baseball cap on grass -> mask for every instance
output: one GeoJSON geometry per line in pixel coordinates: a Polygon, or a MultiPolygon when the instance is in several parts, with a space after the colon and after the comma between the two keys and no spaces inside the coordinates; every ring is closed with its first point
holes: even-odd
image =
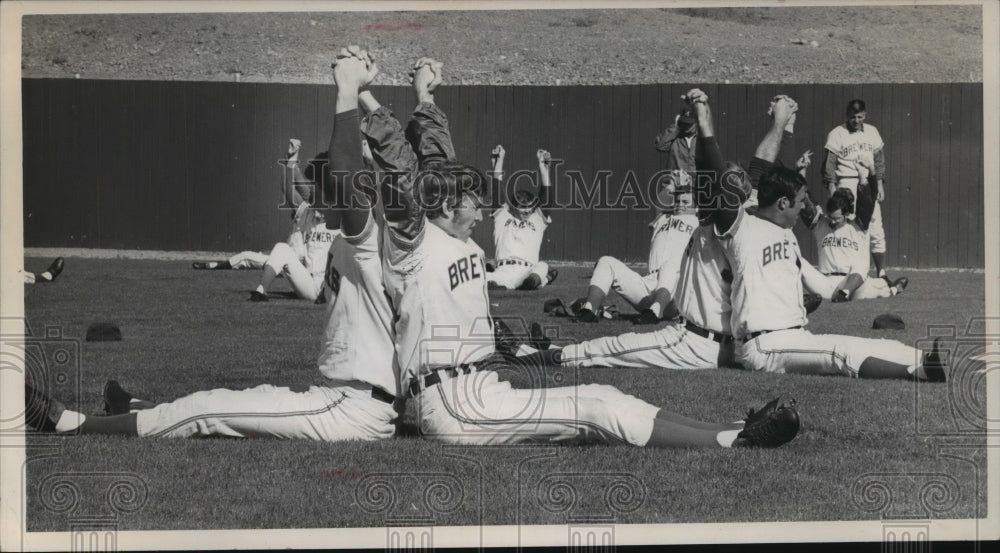
{"type": "Polygon", "coordinates": [[[876,317],[873,322],[872,328],[875,329],[900,330],[905,329],[905,323],[900,317],[894,314],[886,313],[887,314],[882,314],[876,317]]]}
{"type": "Polygon", "coordinates": [[[86,341],[122,341],[122,334],[120,328],[116,325],[112,323],[99,322],[93,323],[88,327],[86,335],[86,341]]]}

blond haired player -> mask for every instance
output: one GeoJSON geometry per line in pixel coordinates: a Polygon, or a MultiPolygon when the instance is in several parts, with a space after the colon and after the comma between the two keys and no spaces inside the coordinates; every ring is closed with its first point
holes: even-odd
{"type": "MultiPolygon", "coordinates": [[[[577,314],[580,319],[587,322],[600,321],[599,313],[607,294],[612,288],[639,312],[643,314],[643,322],[652,323],[664,318],[673,319],[677,314],[675,305],[671,301],[670,293],[675,286],[680,266],[680,259],[698,222],[692,200],[686,204],[675,203],[667,209],[662,210],[649,225],[652,232],[646,275],[641,275],[613,256],[602,256],[595,265],[585,301],[577,314]]],[[[683,195],[691,191],[691,176],[686,172],[678,169],[663,185],[665,189],[660,193],[683,195]]]]}
{"type": "MultiPolygon", "coordinates": [[[[732,329],[737,342],[737,359],[745,368],[773,372],[844,375],[865,378],[900,378],[939,381],[945,381],[945,367],[935,343],[931,352],[926,355],[897,341],[869,339],[837,335],[815,335],[804,329],[808,319],[802,301],[803,258],[792,229],[806,201],[806,183],[803,176],[791,169],[772,167],[761,176],[758,186],[758,210],[752,215],[726,197],[734,194],[745,199],[748,192],[746,184],[739,179],[716,178],[712,180],[709,208],[714,210],[714,225],[724,251],[733,269],[732,300],[732,329]]],[[[780,148],[782,132],[798,107],[792,99],[783,96],[775,102],[772,111],[773,124],[757,150],[757,158],[773,163],[780,148]]],[[[714,135],[707,95],[697,89],[689,93],[704,136],[714,135]]]]}
{"type": "Polygon", "coordinates": [[[338,94],[360,97],[360,102],[376,108],[366,116],[361,127],[382,170],[395,176],[380,183],[389,236],[384,250],[386,286],[398,313],[396,349],[402,372],[402,386],[416,402],[421,434],[435,440],[459,444],[502,444],[528,442],[587,442],[620,443],[656,447],[778,446],[793,438],[799,427],[795,409],[772,402],[742,422],[713,424],[696,421],[663,410],[609,386],[590,385],[548,389],[514,389],[491,368],[503,368],[509,361],[495,355],[483,252],[471,238],[472,229],[482,218],[479,204],[486,178],[474,168],[456,162],[446,117],[435,104],[433,92],[441,82],[441,63],[423,58],[414,65],[413,85],[418,101],[406,134],[413,146],[406,143],[400,123],[371,97],[338,83],[338,94]]]}
{"type": "MultiPolygon", "coordinates": [[[[382,282],[381,260],[379,256],[380,225],[371,209],[371,199],[356,186],[362,163],[358,135],[359,119],[357,109],[338,94],[330,148],[333,172],[343,176],[338,183],[330,179],[326,185],[346,189],[349,201],[343,211],[344,234],[332,248],[337,269],[335,286],[339,288],[338,300],[329,306],[323,347],[317,365],[326,382],[302,392],[268,385],[238,391],[223,389],[197,392],[168,403],[156,404],[134,398],[113,380],[105,388],[106,409],[112,416],[91,416],[65,409],[62,404],[26,383],[26,422],[37,431],[117,434],[145,437],[188,437],[214,435],[234,437],[267,437],[334,442],[348,440],[373,440],[393,437],[402,405],[398,367],[394,362],[392,326],[393,316],[382,282]]],[[[374,68],[341,67],[338,63],[333,74],[339,87],[367,85],[374,76],[374,68]]],[[[332,189],[327,197],[337,197],[332,189]]]]}
{"type": "MultiPolygon", "coordinates": [[[[549,152],[539,149],[536,154],[541,182],[538,197],[527,190],[512,191],[504,205],[493,213],[496,266],[487,279],[489,288],[533,290],[543,287],[555,280],[559,273],[538,259],[545,231],[552,220],[543,206],[547,206],[551,182],[549,174],[551,159],[549,152]]],[[[493,176],[502,189],[505,151],[502,145],[498,145],[492,150],[493,176]]]]}

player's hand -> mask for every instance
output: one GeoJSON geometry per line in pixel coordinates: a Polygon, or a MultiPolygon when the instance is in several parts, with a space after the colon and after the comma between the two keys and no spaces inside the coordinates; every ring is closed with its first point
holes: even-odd
{"type": "Polygon", "coordinates": [[[539,164],[539,168],[546,171],[549,169],[551,162],[551,156],[549,152],[543,149],[537,149],[536,155],[539,164]]]}
{"type": "Polygon", "coordinates": [[[502,145],[499,144],[492,149],[490,157],[492,169],[494,173],[503,173],[503,165],[505,157],[505,150],[502,145]]]}
{"type": "Polygon", "coordinates": [[[883,181],[879,180],[877,184],[877,198],[876,198],[878,202],[882,202],[884,200],[885,196],[883,181]]]}
{"type": "Polygon", "coordinates": [[[682,100],[692,105],[700,103],[708,103],[708,95],[699,89],[693,88],[686,93],[681,96],[682,100]]]}
{"type": "Polygon", "coordinates": [[[378,68],[368,52],[354,44],[340,50],[333,65],[335,83],[338,87],[355,88],[359,90],[369,85],[374,79],[378,72],[378,68]]]}
{"type": "Polygon", "coordinates": [[[361,139],[361,144],[362,158],[369,163],[374,167],[374,158],[370,147],[366,139],[361,139]]]}
{"type": "Polygon", "coordinates": [[[298,163],[298,156],[301,146],[301,140],[294,138],[290,138],[289,141],[285,163],[287,167],[292,167],[298,163]]]}
{"type": "Polygon", "coordinates": [[[443,79],[442,74],[443,63],[428,57],[422,57],[415,62],[409,73],[411,82],[413,86],[418,92],[423,91],[431,93],[440,85],[443,79]]]}
{"type": "Polygon", "coordinates": [[[794,101],[787,97],[777,99],[772,109],[772,112],[775,122],[783,126],[788,123],[795,112],[797,106],[794,101]]]}
{"type": "Polygon", "coordinates": [[[811,157],[814,153],[812,151],[807,149],[800,157],[796,162],[796,168],[801,170],[806,168],[811,165],[811,157]]]}

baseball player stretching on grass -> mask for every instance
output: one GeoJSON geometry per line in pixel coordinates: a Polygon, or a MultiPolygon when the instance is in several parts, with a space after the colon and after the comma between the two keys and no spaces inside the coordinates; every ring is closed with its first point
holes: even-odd
{"type": "Polygon", "coordinates": [[[303,236],[304,257],[300,259],[291,245],[284,243],[275,244],[264,265],[264,273],[258,286],[251,293],[249,300],[255,302],[268,301],[267,290],[278,274],[283,274],[299,297],[315,301],[323,291],[323,280],[326,269],[327,256],[334,240],[340,233],[340,229],[328,229],[324,213],[311,209],[312,223],[303,236]]]}
{"type": "MultiPolygon", "coordinates": [[[[119,434],[147,437],[185,437],[215,435],[235,437],[268,437],[322,441],[371,440],[393,437],[397,416],[402,410],[398,366],[394,362],[392,327],[393,314],[384,291],[379,247],[380,227],[370,210],[371,200],[351,189],[353,199],[343,217],[345,235],[333,249],[339,300],[329,304],[324,346],[318,361],[319,370],[328,380],[327,386],[313,386],[303,392],[267,385],[240,391],[221,389],[202,391],[159,405],[133,398],[112,380],[105,388],[106,410],[113,416],[97,417],[66,410],[59,402],[26,384],[26,422],[37,431],[119,434]]],[[[338,95],[331,147],[332,170],[348,175],[339,185],[349,185],[362,166],[358,135],[359,118],[356,109],[346,109],[338,95]]],[[[339,86],[343,81],[340,67],[334,72],[339,86]]],[[[332,179],[327,179],[327,186],[336,186],[332,179]]]]}
{"type": "MultiPolygon", "coordinates": [[[[496,259],[496,269],[488,274],[487,280],[489,288],[528,290],[534,290],[545,286],[553,281],[559,273],[554,269],[550,270],[547,264],[538,259],[545,231],[551,220],[543,206],[547,205],[551,182],[549,174],[551,159],[547,151],[539,149],[537,154],[541,184],[538,197],[526,190],[514,191],[501,208],[494,213],[494,239],[496,259]]],[[[501,144],[492,151],[493,175],[499,189],[503,189],[503,167],[505,151],[501,144]]]]}
{"type": "MultiPolygon", "coordinates": [[[[734,274],[732,289],[732,329],[737,342],[737,359],[746,369],[793,373],[843,375],[865,378],[898,378],[945,381],[945,369],[936,344],[928,355],[897,341],[870,339],[836,335],[815,335],[804,329],[807,321],[802,299],[802,257],[792,229],[807,199],[805,178],[794,170],[772,166],[763,173],[758,186],[758,209],[753,216],[740,207],[749,191],[747,180],[726,175],[712,179],[709,209],[714,209],[714,226],[734,274]]],[[[773,125],[757,149],[755,165],[773,164],[780,148],[783,128],[794,115],[797,104],[788,97],[779,97],[772,110],[773,125]]],[[[686,97],[692,102],[704,137],[714,137],[707,94],[693,89],[686,97]]],[[[717,166],[723,164],[718,147],[705,149],[704,154],[717,166]]]]}
{"type": "MultiPolygon", "coordinates": [[[[793,438],[799,428],[796,410],[775,400],[738,423],[706,423],[670,413],[606,385],[590,385],[549,389],[513,389],[509,383],[500,381],[494,369],[508,362],[495,354],[483,252],[471,239],[472,227],[482,219],[479,204],[486,177],[476,169],[455,162],[447,119],[435,104],[433,93],[441,81],[441,63],[423,57],[413,68],[413,85],[418,102],[404,137],[400,123],[368,93],[360,93],[350,80],[338,81],[338,97],[358,98],[368,111],[361,127],[382,170],[395,177],[380,182],[389,237],[384,248],[386,286],[398,313],[396,348],[402,374],[401,388],[416,400],[421,435],[446,443],[486,445],[542,441],[620,443],[656,447],[778,446],[793,438]]],[[[363,76],[372,70],[366,54],[353,46],[337,63],[363,76]]]]}
{"type": "MultiPolygon", "coordinates": [[[[586,300],[581,306],[577,315],[582,321],[596,322],[601,319],[598,314],[609,290],[613,288],[631,305],[644,316],[642,322],[655,323],[661,318],[672,319],[676,317],[676,307],[672,304],[669,292],[674,289],[680,266],[680,259],[698,222],[692,201],[661,212],[649,225],[652,231],[650,250],[647,267],[648,274],[643,276],[629,268],[621,261],[611,256],[604,256],[599,259],[593,271],[586,300]]],[[[682,193],[690,188],[690,176],[685,172],[679,171],[674,174],[675,178],[665,185],[670,193],[682,193]]]]}

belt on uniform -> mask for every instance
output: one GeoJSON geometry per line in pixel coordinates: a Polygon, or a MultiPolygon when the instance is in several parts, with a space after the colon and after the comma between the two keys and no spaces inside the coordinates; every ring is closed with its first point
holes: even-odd
{"type": "Polygon", "coordinates": [[[831,272],[829,273],[825,273],[827,277],[828,276],[848,276],[847,273],[839,272],[831,272]]]}
{"type": "Polygon", "coordinates": [[[443,381],[465,374],[470,374],[476,371],[476,364],[463,364],[457,367],[444,367],[432,370],[429,374],[417,376],[411,379],[410,385],[408,389],[409,393],[409,397],[415,397],[425,389],[439,384],[443,381]]]}
{"type": "Polygon", "coordinates": [[[510,265],[520,265],[525,266],[531,268],[533,264],[523,260],[510,258],[497,261],[497,266],[510,265]]]}
{"type": "Polygon", "coordinates": [[[689,321],[685,321],[684,326],[686,330],[702,337],[716,342],[722,344],[732,343],[734,339],[733,336],[708,330],[697,325],[689,321]]]}
{"type": "Polygon", "coordinates": [[[795,326],[782,329],[765,330],[754,332],[743,338],[742,341],[745,343],[760,336],[768,333],[781,331],[784,330],[800,329],[804,327],[801,325],[797,325],[795,326]]]}
{"type": "Polygon", "coordinates": [[[371,396],[372,398],[387,404],[393,404],[397,401],[396,397],[378,387],[373,386],[371,389],[371,396]]]}

